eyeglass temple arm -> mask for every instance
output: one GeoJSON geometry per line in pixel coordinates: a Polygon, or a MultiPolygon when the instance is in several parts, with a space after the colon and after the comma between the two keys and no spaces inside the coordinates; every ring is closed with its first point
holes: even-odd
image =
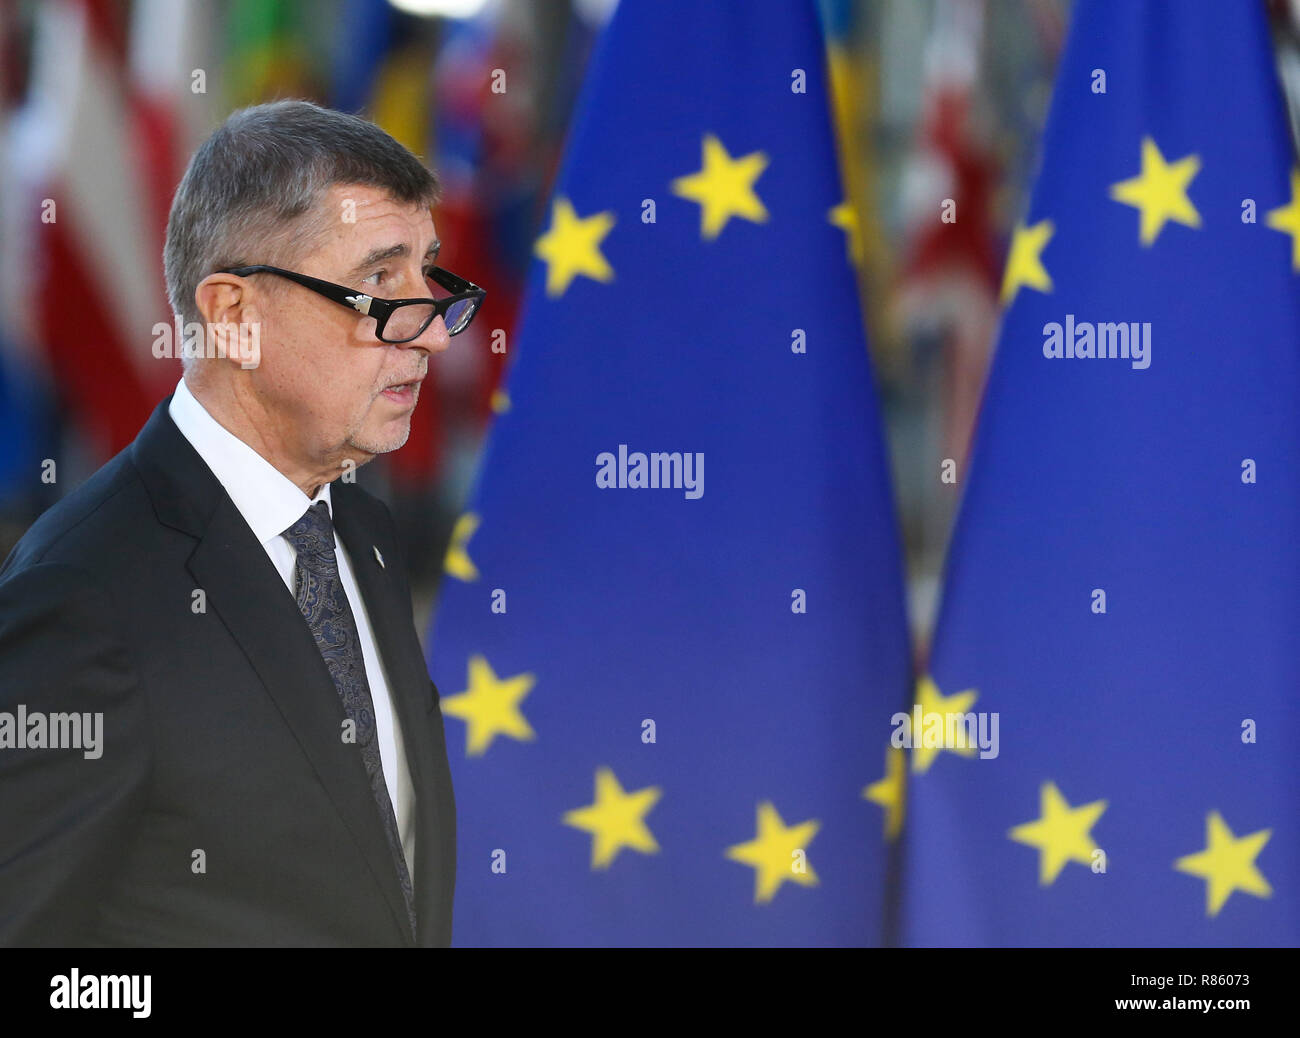
{"type": "Polygon", "coordinates": [[[430,270],[429,276],[444,288],[455,294],[471,292],[483,292],[484,290],[478,286],[441,267],[435,267],[430,270]]]}
{"type": "Polygon", "coordinates": [[[310,289],[325,297],[354,309],[363,315],[379,318],[392,308],[389,301],[363,293],[359,293],[345,287],[306,275],[269,265],[251,265],[235,268],[226,268],[221,272],[242,276],[262,272],[276,274],[310,289]]]}

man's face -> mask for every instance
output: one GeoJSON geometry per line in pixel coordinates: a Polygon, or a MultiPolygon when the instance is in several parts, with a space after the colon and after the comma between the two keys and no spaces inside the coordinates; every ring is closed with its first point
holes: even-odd
{"type": "MultiPolygon", "coordinates": [[[[283,281],[263,304],[261,335],[262,353],[255,380],[267,411],[279,418],[278,440],[307,464],[338,465],[348,458],[361,465],[377,454],[393,451],[405,444],[430,354],[446,349],[450,341],[440,316],[415,340],[400,344],[383,343],[375,335],[375,321],[295,284],[283,281]]],[[[318,245],[296,261],[296,271],[381,298],[428,298],[432,294],[423,274],[433,264],[439,245],[429,208],[395,202],[385,191],[361,185],[336,185],[327,191],[318,207],[316,229],[323,229],[318,245]]]]}

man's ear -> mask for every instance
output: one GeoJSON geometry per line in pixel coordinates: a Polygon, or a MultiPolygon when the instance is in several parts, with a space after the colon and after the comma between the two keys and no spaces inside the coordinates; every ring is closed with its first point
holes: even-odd
{"type": "Polygon", "coordinates": [[[256,290],[248,280],[231,274],[215,273],[203,279],[195,288],[195,304],[204,321],[203,338],[205,355],[247,368],[257,364],[259,356],[255,351],[260,339],[261,318],[256,290]]]}

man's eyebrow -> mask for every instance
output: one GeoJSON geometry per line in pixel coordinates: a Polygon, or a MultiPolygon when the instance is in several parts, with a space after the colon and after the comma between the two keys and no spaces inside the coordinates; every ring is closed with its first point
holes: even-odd
{"type": "MultiPolygon", "coordinates": [[[[349,279],[359,276],[379,264],[387,260],[407,256],[410,252],[409,246],[403,242],[389,246],[381,246],[371,250],[348,274],[349,279]]],[[[435,258],[441,249],[441,240],[435,240],[427,250],[425,256],[426,261],[435,258]]]]}

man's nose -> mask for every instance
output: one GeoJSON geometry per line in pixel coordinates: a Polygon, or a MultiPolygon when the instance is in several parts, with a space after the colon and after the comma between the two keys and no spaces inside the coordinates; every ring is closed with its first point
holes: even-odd
{"type": "Polygon", "coordinates": [[[450,339],[442,315],[434,316],[431,323],[418,337],[402,345],[409,347],[419,347],[424,348],[434,353],[441,353],[449,347],[450,339]]]}

